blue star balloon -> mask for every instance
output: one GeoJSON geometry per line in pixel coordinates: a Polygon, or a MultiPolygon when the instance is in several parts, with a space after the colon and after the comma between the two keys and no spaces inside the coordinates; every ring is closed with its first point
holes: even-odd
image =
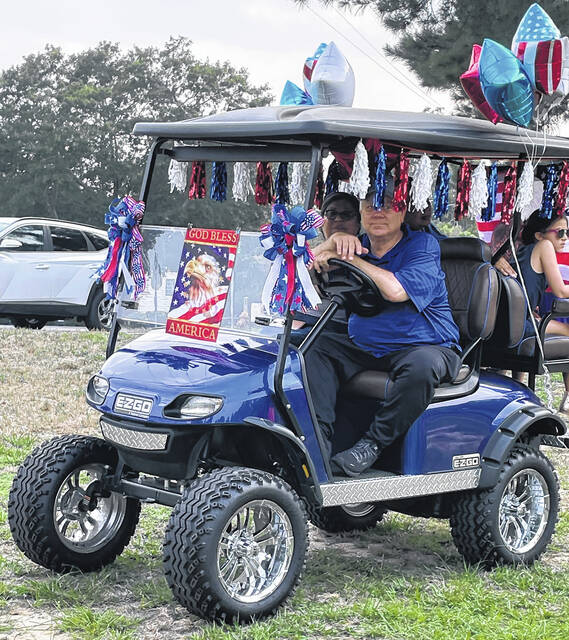
{"type": "Polygon", "coordinates": [[[529,7],[521,21],[515,34],[512,43],[512,51],[516,54],[519,42],[532,42],[559,39],[561,35],[559,30],[545,10],[535,3],[529,7]]]}
{"type": "Polygon", "coordinates": [[[488,104],[504,119],[524,127],[528,127],[532,118],[534,107],[534,96],[530,80],[521,63],[511,51],[493,40],[485,39],[482,48],[479,61],[479,71],[481,87],[488,104]]]}

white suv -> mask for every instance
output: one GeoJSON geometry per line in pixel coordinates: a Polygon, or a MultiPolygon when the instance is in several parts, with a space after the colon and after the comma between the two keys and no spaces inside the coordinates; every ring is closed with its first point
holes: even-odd
{"type": "Polygon", "coordinates": [[[50,320],[74,317],[83,320],[88,329],[109,329],[111,317],[109,303],[105,299],[101,286],[91,277],[105,259],[109,243],[106,232],[91,226],[53,219],[35,218],[0,218],[0,317],[7,317],[16,327],[41,328],[50,320]]]}

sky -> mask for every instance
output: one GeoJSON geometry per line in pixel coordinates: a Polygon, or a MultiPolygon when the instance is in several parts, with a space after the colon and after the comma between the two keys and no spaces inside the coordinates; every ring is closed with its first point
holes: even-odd
{"type": "Polygon", "coordinates": [[[385,57],[381,50],[394,36],[384,29],[374,13],[369,11],[353,15],[330,7],[325,8],[316,0],[310,0],[308,8],[300,8],[291,0],[219,0],[212,2],[189,0],[52,0],[0,0],[2,7],[2,37],[0,41],[0,70],[19,64],[26,55],[40,51],[48,44],[60,46],[66,54],[84,50],[102,41],[121,42],[126,49],[134,46],[160,46],[172,36],[184,36],[193,40],[195,56],[212,60],[227,60],[235,67],[248,69],[254,84],[269,84],[277,104],[287,79],[302,87],[302,69],[305,58],[312,56],[319,43],[334,41],[353,67],[356,83],[354,107],[416,111],[440,106],[449,111],[452,105],[443,93],[423,90],[409,70],[385,57]]]}

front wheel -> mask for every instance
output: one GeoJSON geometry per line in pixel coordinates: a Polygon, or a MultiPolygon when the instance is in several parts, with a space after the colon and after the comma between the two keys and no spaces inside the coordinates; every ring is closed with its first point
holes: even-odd
{"type": "Polygon", "coordinates": [[[221,622],[245,622],[271,614],[287,599],[297,585],[304,567],[308,541],[307,521],[303,505],[295,491],[284,481],[268,473],[247,468],[226,468],[213,471],[201,477],[187,488],[171,515],[165,534],[164,561],[166,577],[176,599],[191,612],[210,620],[221,622]]]}
{"type": "Polygon", "coordinates": [[[51,570],[63,572],[73,568],[83,571],[94,571],[112,562],[128,543],[136,528],[140,511],[140,502],[114,492],[102,497],[92,496],[93,483],[98,483],[105,474],[117,465],[117,453],[109,444],[99,438],[76,436],[62,436],[43,443],[24,460],[13,482],[9,497],[8,518],[13,540],[30,560],[51,570]]]}
{"type": "Polygon", "coordinates": [[[517,445],[504,464],[497,485],[491,489],[463,495],[458,500],[450,520],[452,535],[458,549],[468,563],[480,563],[487,567],[507,564],[516,565],[529,565],[539,558],[551,540],[558,517],[559,503],[559,484],[556,473],[548,459],[540,452],[525,445],[517,445]]]}
{"type": "Polygon", "coordinates": [[[339,506],[322,508],[314,507],[309,507],[309,517],[311,522],[320,529],[329,533],[335,533],[357,531],[366,531],[376,526],[383,518],[387,510],[381,503],[370,503],[364,502],[339,506]]]}

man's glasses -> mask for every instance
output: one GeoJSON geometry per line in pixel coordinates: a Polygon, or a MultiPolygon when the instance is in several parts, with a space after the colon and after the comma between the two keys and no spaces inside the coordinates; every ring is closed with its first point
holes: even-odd
{"type": "Polygon", "coordinates": [[[564,228],[559,228],[561,229],[549,229],[545,231],[548,233],[556,233],[558,239],[562,239],[566,237],[569,237],[568,232],[568,230],[564,228]]]}
{"type": "Polygon", "coordinates": [[[332,221],[336,220],[347,221],[356,217],[356,213],[352,210],[341,211],[331,210],[326,210],[324,213],[324,217],[332,221]]]}

